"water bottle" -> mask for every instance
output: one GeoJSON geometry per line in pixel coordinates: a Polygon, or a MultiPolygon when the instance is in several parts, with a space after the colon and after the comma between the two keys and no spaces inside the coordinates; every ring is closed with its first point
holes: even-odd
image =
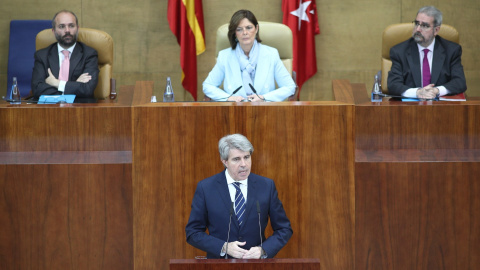
{"type": "Polygon", "coordinates": [[[163,97],[163,101],[166,102],[174,102],[174,95],[170,77],[167,77],[167,80],[165,89],[163,97]]]}
{"type": "Polygon", "coordinates": [[[377,73],[374,78],[374,84],[372,88],[371,99],[372,102],[382,102],[381,90],[380,91],[379,81],[379,77],[377,73]]]}
{"type": "Polygon", "coordinates": [[[10,104],[21,104],[21,97],[17,82],[17,78],[15,77],[13,77],[13,80],[11,92],[11,100],[10,104]]]}

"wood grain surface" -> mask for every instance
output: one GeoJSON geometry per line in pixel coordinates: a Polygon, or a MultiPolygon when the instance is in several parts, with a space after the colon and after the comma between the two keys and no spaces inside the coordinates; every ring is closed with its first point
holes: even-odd
{"type": "Polygon", "coordinates": [[[170,270],[208,270],[260,270],[320,270],[320,259],[275,259],[253,260],[248,260],[230,259],[226,260],[208,259],[172,259],[170,262],[170,270]]]}
{"type": "Polygon", "coordinates": [[[447,102],[434,103],[429,105],[410,104],[406,102],[385,102],[380,105],[366,105],[356,106],[355,128],[356,132],[356,149],[375,150],[420,149],[480,149],[480,105],[479,101],[471,102],[455,102],[458,104],[451,104],[447,102]]]}
{"type": "Polygon", "coordinates": [[[218,140],[227,134],[242,133],[254,144],[252,171],[273,179],[295,233],[276,258],[318,259],[322,269],[478,269],[480,264],[480,181],[480,99],[470,98],[468,102],[410,103],[388,102],[372,103],[365,99],[366,86],[342,80],[332,83],[335,96],[343,101],[265,103],[212,103],[204,102],[150,103],[153,86],[152,82],[138,82],[133,86],[120,87],[118,101],[97,104],[49,105],[20,105],[0,104],[0,250],[0,269],[168,269],[170,259],[187,259],[206,254],[186,244],[184,229],[190,213],[190,205],[198,181],[224,170],[218,154],[218,140]]]}
{"type": "Polygon", "coordinates": [[[2,228],[0,232],[0,269],[133,269],[133,253],[131,164],[88,164],[57,164],[51,165],[44,164],[40,165],[0,165],[0,222],[2,228]]]}
{"type": "Polygon", "coordinates": [[[131,151],[131,106],[117,106],[109,104],[95,104],[91,105],[79,104],[70,104],[66,107],[61,107],[62,103],[53,105],[28,105],[17,107],[0,106],[0,125],[3,129],[0,133],[0,152],[58,151],[131,151]]]}
{"type": "Polygon", "coordinates": [[[197,182],[223,170],[218,153],[218,140],[227,134],[242,133],[251,141],[255,149],[252,158],[252,172],[274,179],[282,202],[291,221],[294,233],[286,247],[279,252],[277,258],[319,258],[324,269],[353,269],[354,241],[353,131],[352,126],[353,106],[339,105],[333,102],[328,105],[311,102],[301,106],[284,103],[262,105],[239,103],[197,103],[193,105],[184,103],[147,105],[133,108],[134,134],[134,176],[133,180],[135,259],[135,269],[168,269],[168,258],[193,258],[204,253],[188,245],[185,238],[185,228],[190,212],[190,206],[197,182]]]}
{"type": "Polygon", "coordinates": [[[477,269],[480,264],[480,218],[478,214],[480,210],[480,161],[475,162],[367,162],[357,163],[355,169],[355,196],[356,252],[355,269],[477,269]]]}

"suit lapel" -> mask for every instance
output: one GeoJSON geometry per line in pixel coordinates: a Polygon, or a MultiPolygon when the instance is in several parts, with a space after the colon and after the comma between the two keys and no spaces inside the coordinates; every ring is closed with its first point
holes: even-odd
{"type": "MultiPolygon", "coordinates": [[[[225,174],[225,171],[219,175],[221,176],[217,178],[217,187],[218,194],[222,201],[222,203],[225,207],[227,211],[227,213],[229,213],[232,206],[232,203],[229,191],[225,174]]],[[[239,226],[238,221],[236,217],[235,212],[233,212],[232,219],[232,224],[234,224],[237,228],[237,230],[239,226]]]]}
{"type": "Polygon", "coordinates": [[[440,73],[441,70],[444,64],[445,58],[445,50],[441,43],[440,43],[438,38],[436,38],[433,55],[432,66],[432,68],[431,83],[436,85],[436,83],[438,80],[440,73]]]}
{"type": "Polygon", "coordinates": [[[251,173],[248,179],[248,184],[247,203],[245,213],[245,221],[248,220],[249,215],[256,204],[257,199],[257,187],[256,189],[257,180],[251,173]]]}
{"type": "Polygon", "coordinates": [[[415,43],[412,38],[410,49],[407,53],[407,60],[409,64],[412,75],[414,79],[414,82],[416,87],[420,87],[422,86],[421,73],[419,56],[418,47],[416,43],[415,43]]]}
{"type": "Polygon", "coordinates": [[[57,43],[54,43],[51,48],[49,52],[48,58],[49,64],[50,69],[53,75],[57,78],[59,77],[59,57],[57,43]]]}
{"type": "Polygon", "coordinates": [[[70,60],[69,81],[70,80],[72,80],[72,75],[75,68],[79,63],[81,59],[83,52],[83,48],[82,48],[80,43],[78,41],[72,53],[70,60]]]}

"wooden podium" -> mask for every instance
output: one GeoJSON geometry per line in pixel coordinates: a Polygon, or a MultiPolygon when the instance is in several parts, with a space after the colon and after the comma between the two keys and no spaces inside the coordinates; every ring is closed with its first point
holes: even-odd
{"type": "Polygon", "coordinates": [[[227,260],[217,259],[170,259],[170,270],[202,270],[206,269],[213,270],[219,269],[224,270],[273,270],[308,270],[313,269],[317,270],[320,269],[320,259],[268,259],[260,260],[226,259],[227,260]]]}

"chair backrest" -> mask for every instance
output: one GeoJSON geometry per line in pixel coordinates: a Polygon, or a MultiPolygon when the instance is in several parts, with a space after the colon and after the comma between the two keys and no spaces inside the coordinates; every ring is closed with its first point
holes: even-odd
{"type": "MultiPolygon", "coordinates": [[[[276,48],[279,52],[280,58],[287,69],[292,76],[293,64],[292,65],[293,58],[293,38],[291,30],[288,26],[280,23],[269,22],[259,21],[259,34],[263,44],[276,48]]],[[[228,32],[228,24],[224,24],[217,29],[216,40],[216,58],[218,55],[219,51],[231,47],[227,36],[228,32]]]]}
{"type": "MultiPolygon", "coordinates": [[[[402,23],[400,24],[394,24],[389,26],[384,30],[382,38],[382,64],[381,62],[382,80],[381,82],[382,86],[382,91],[386,94],[388,91],[388,84],[387,86],[388,72],[390,71],[392,64],[389,53],[390,53],[390,48],[408,39],[412,36],[413,27],[413,23],[402,23]]],[[[457,30],[453,27],[449,25],[442,24],[438,35],[447,40],[457,43],[459,43],[459,34],[457,30]]]]}
{"type": "Polygon", "coordinates": [[[52,23],[51,20],[12,20],[10,23],[9,46],[7,77],[7,97],[10,96],[12,81],[12,77],[17,77],[19,89],[22,97],[28,96],[31,89],[32,72],[34,64],[35,42],[35,38],[38,33],[43,30],[52,27],[52,23]]]}
{"type": "MultiPolygon", "coordinates": [[[[95,49],[98,54],[98,63],[100,72],[99,74],[98,83],[94,93],[95,98],[103,99],[109,97],[111,88],[110,79],[112,78],[113,70],[113,39],[109,34],[103,31],[89,28],[79,28],[78,38],[77,40],[95,49]]],[[[56,41],[55,37],[51,29],[50,29],[39,32],[36,38],[36,49],[38,50],[47,47],[56,41]]]]}

